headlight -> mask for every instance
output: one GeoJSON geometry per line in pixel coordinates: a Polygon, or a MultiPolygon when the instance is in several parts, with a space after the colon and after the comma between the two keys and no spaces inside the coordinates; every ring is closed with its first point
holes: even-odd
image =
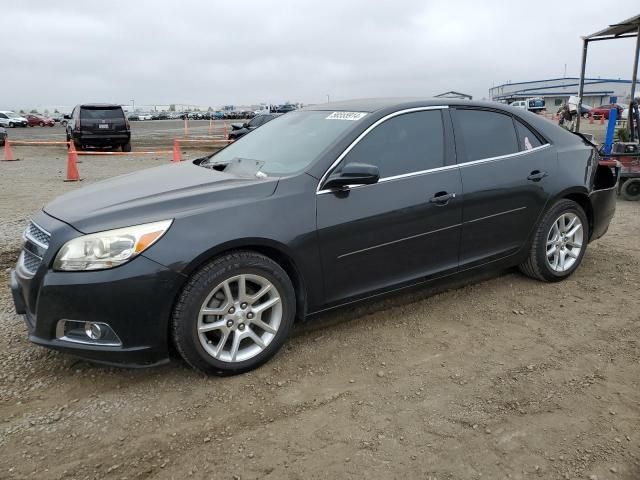
{"type": "Polygon", "coordinates": [[[174,220],[156,222],[128,227],[86,235],[71,240],[64,245],[58,253],[53,265],[54,270],[71,271],[79,271],[107,269],[121,265],[131,260],[155,243],[168,229],[174,220]]]}

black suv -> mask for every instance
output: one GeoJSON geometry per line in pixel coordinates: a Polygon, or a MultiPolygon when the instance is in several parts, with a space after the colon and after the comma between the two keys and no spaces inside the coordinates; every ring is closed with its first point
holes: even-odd
{"type": "Polygon", "coordinates": [[[236,140],[262,125],[272,120],[282,114],[276,114],[272,113],[270,114],[265,114],[257,115],[247,122],[241,123],[235,123],[231,125],[232,130],[228,135],[228,140],[236,140]]]}
{"type": "Polygon", "coordinates": [[[123,152],[131,152],[131,136],[129,123],[120,105],[106,104],[84,104],[75,106],[66,127],[67,141],[73,140],[76,148],[81,150],[85,147],[122,147],[123,152]]]}

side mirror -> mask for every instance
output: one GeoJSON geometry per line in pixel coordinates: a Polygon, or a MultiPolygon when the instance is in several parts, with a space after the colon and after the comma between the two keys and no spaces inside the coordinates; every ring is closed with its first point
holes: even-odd
{"type": "Polygon", "coordinates": [[[372,165],[360,163],[351,163],[346,165],[345,165],[339,173],[332,174],[324,184],[323,189],[343,189],[351,185],[366,185],[378,183],[379,178],[379,171],[378,167],[372,165]]]}

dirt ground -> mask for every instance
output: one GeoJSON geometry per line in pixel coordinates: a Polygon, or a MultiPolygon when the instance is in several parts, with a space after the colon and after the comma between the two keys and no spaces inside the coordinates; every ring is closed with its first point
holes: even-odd
{"type": "Polygon", "coordinates": [[[152,369],[128,370],[101,367],[31,345],[22,319],[14,313],[8,283],[9,270],[17,256],[20,235],[32,213],[58,194],[106,177],[167,162],[168,158],[84,158],[79,168],[85,180],[79,184],[62,183],[66,158],[64,150],[54,148],[14,147],[14,153],[24,161],[0,164],[0,284],[0,416],[0,479],[184,479],[322,479],[326,478],[411,479],[640,479],[640,203],[620,202],[608,235],[590,245],[581,268],[563,284],[546,284],[531,280],[514,271],[484,272],[471,279],[454,279],[444,286],[415,289],[386,299],[336,311],[296,328],[286,346],[272,361],[256,371],[232,378],[204,378],[176,359],[168,365],[152,369]]]}

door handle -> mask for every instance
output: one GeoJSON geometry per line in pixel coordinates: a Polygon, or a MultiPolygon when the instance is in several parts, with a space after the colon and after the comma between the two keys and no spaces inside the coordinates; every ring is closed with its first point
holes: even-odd
{"type": "Polygon", "coordinates": [[[545,177],[549,174],[545,171],[533,170],[527,178],[528,180],[532,181],[537,182],[543,179],[545,177]]]}
{"type": "Polygon", "coordinates": [[[446,205],[451,199],[455,198],[456,194],[455,193],[439,192],[429,199],[429,202],[438,205],[446,205]]]}

